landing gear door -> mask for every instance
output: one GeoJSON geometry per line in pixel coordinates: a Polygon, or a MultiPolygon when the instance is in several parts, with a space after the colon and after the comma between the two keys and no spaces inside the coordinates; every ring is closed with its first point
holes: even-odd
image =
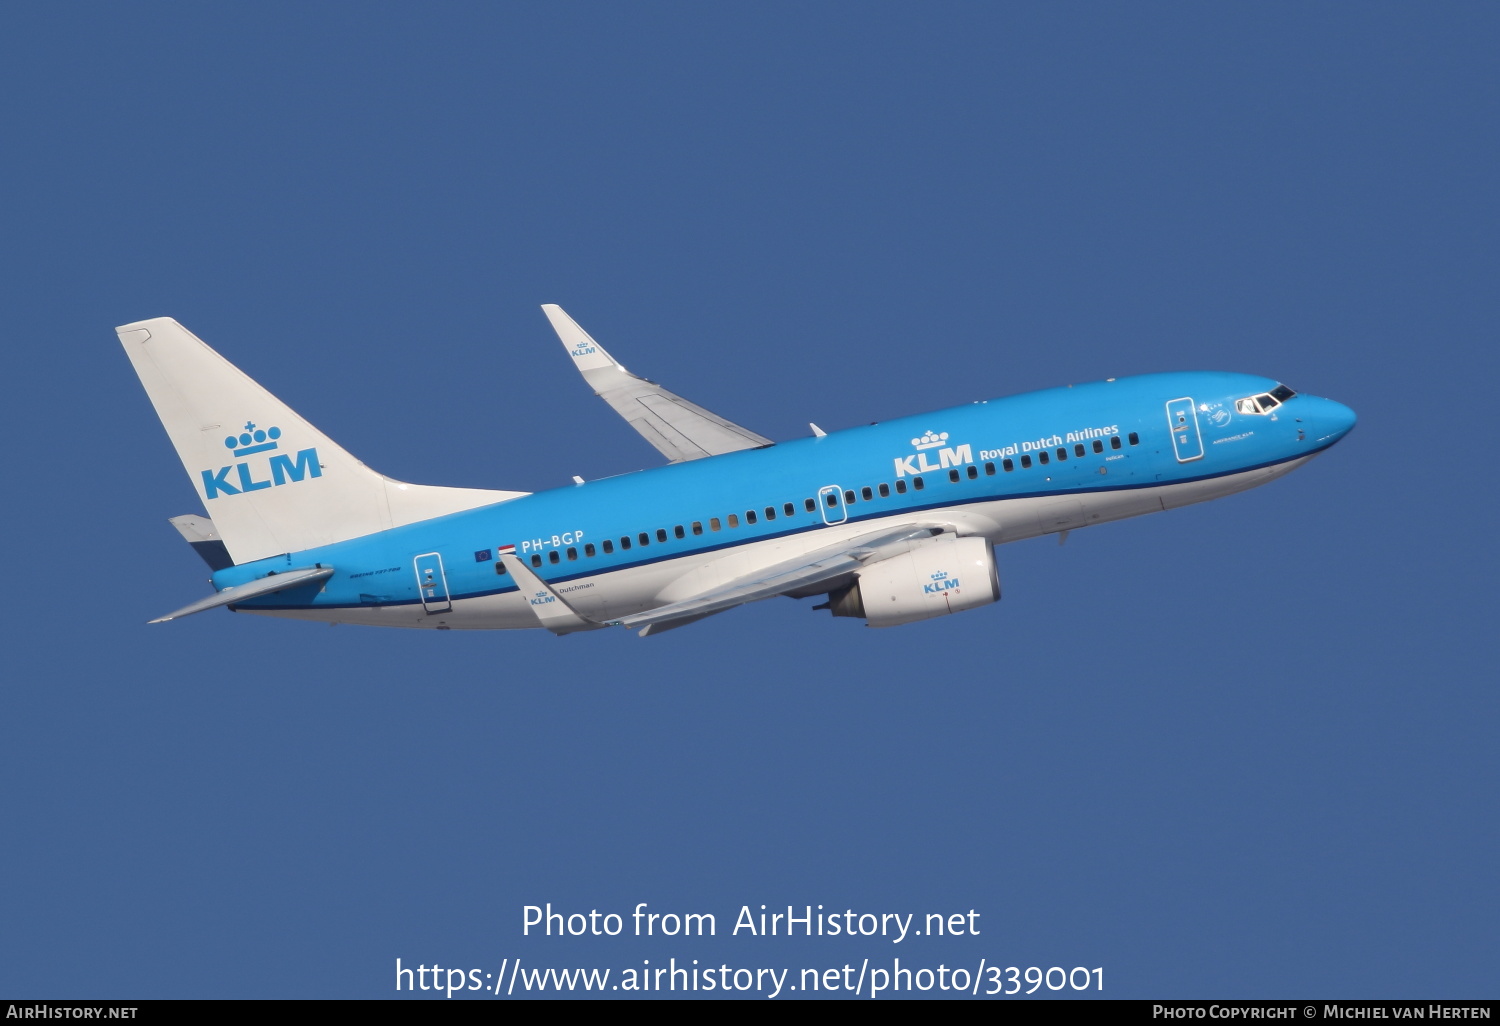
{"type": "Polygon", "coordinates": [[[445,612],[452,609],[441,557],[438,553],[434,552],[415,557],[414,565],[419,593],[425,610],[428,614],[445,612]]]}
{"type": "Polygon", "coordinates": [[[1205,453],[1194,400],[1188,396],[1167,403],[1166,410],[1177,462],[1188,462],[1202,458],[1205,453]]]}
{"type": "Polygon", "coordinates": [[[825,525],[833,525],[845,522],[848,516],[841,488],[835,484],[820,488],[818,496],[818,504],[825,525]]]}

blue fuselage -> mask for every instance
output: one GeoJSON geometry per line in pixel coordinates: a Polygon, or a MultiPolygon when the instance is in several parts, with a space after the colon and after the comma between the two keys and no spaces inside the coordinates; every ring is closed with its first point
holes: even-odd
{"type": "Polygon", "coordinates": [[[1268,378],[1230,373],[1188,372],[1140,376],[1023,394],[551,490],[306,551],[224,569],[214,574],[216,588],[247,582],[276,567],[333,566],[337,572],[324,583],[247,602],[246,611],[351,611],[350,622],[369,622],[358,611],[393,610],[434,601],[436,579],[448,604],[516,591],[514,577],[497,571],[496,551],[510,544],[539,577],[561,591],[572,585],[589,589],[592,605],[604,614],[649,606],[657,581],[610,591],[611,574],[631,581],[631,571],[698,565],[737,547],[877,521],[972,509],[983,515],[981,532],[996,544],[1171,507],[1173,493],[1195,502],[1261,483],[1254,472],[1289,467],[1335,443],[1354,426],[1353,411],[1331,400],[1296,394],[1263,412],[1247,400],[1280,387],[1268,378]]]}

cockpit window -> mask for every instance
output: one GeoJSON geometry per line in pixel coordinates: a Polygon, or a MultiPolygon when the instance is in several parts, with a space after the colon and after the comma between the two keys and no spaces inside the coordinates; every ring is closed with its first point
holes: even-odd
{"type": "Polygon", "coordinates": [[[1278,384],[1271,392],[1236,400],[1236,411],[1242,414],[1267,414],[1283,403],[1297,394],[1285,385],[1278,384]]]}

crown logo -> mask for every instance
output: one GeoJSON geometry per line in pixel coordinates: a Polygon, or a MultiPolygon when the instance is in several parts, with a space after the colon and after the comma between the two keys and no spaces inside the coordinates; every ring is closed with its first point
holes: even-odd
{"type": "Polygon", "coordinates": [[[281,436],[281,428],[273,426],[268,429],[260,429],[252,422],[247,421],[242,434],[227,436],[224,441],[225,447],[231,450],[234,457],[241,457],[256,453],[277,449],[278,445],[277,439],[281,436]]]}
{"type": "Polygon", "coordinates": [[[949,433],[945,432],[938,434],[928,430],[921,437],[912,439],[912,445],[919,451],[933,448],[943,445],[949,437],[949,433]]]}
{"type": "Polygon", "coordinates": [[[930,576],[930,579],[936,581],[945,579],[949,576],[947,571],[938,571],[930,576]]]}

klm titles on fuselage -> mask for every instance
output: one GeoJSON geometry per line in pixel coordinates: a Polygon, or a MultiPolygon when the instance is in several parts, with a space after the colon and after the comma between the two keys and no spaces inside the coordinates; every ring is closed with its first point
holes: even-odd
{"type": "Polygon", "coordinates": [[[946,446],[949,436],[948,432],[936,433],[929,430],[920,437],[911,439],[911,444],[917,451],[910,456],[894,458],[895,477],[913,476],[959,466],[973,462],[971,446],[967,443],[953,447],[946,446]],[[936,448],[938,463],[931,463],[928,453],[936,448]]]}
{"type": "MultiPolygon", "coordinates": [[[[320,477],[323,470],[314,447],[298,451],[294,457],[279,453],[269,456],[258,480],[256,474],[258,468],[242,460],[215,470],[200,470],[206,499],[213,499],[222,495],[235,495],[320,477]],[[235,484],[229,480],[231,471],[235,472],[235,484]]],[[[232,456],[243,457],[272,452],[279,448],[280,428],[258,429],[253,422],[247,422],[241,435],[226,437],[224,444],[232,456]]]]}
{"type": "MultiPolygon", "coordinates": [[[[967,443],[950,447],[946,444],[950,436],[947,432],[937,433],[930,430],[910,441],[916,452],[908,456],[894,458],[895,477],[913,476],[957,467],[974,462],[971,445],[967,443]],[[936,463],[928,454],[935,449],[936,463]]],[[[1065,436],[1054,434],[1036,439],[1012,443],[998,448],[981,450],[980,459],[993,460],[1119,434],[1118,424],[1067,432],[1065,436]]]]}

